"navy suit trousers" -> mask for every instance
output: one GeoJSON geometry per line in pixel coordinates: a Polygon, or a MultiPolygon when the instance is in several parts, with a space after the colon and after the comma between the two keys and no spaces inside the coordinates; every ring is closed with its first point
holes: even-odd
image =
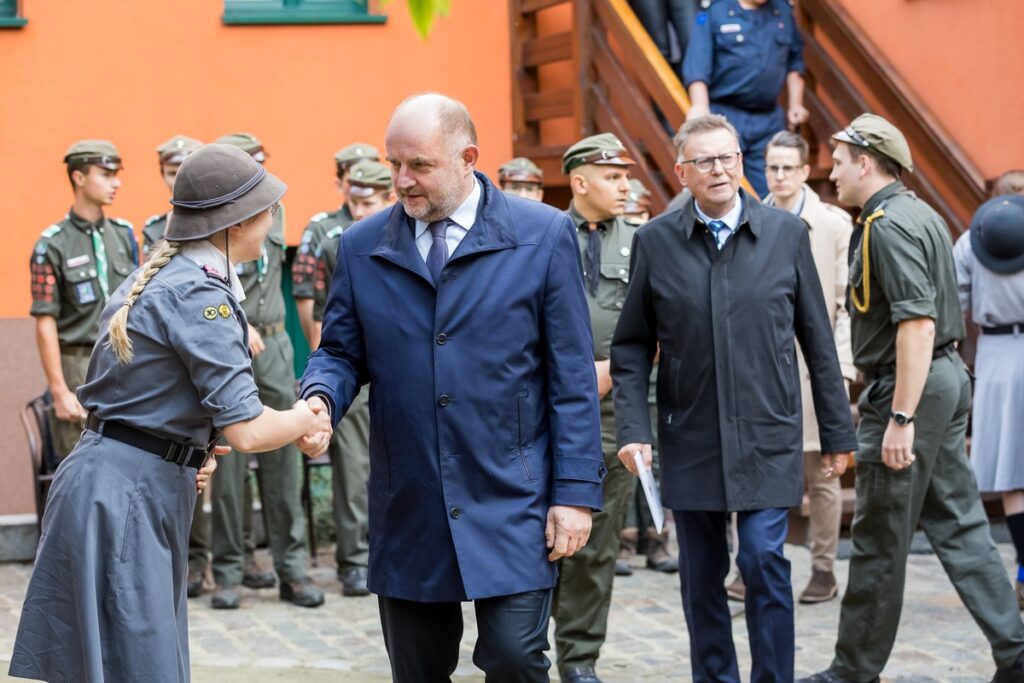
{"type": "MultiPolygon", "coordinates": [[[[680,579],[683,607],[691,643],[692,678],[695,683],[741,683],[732,632],[732,623],[724,585],[730,566],[726,535],[727,512],[674,511],[680,550],[680,579]]],[[[738,513],[739,554],[736,561],[746,586],[746,616],[752,659],[751,683],[775,683],[794,681],[794,611],[789,562],[782,552],[787,530],[787,509],[767,509],[738,513]]]]}

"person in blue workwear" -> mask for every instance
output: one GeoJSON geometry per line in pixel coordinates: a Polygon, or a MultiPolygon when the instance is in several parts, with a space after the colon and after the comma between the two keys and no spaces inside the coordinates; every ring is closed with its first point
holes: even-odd
{"type": "Polygon", "coordinates": [[[751,186],[763,198],[767,193],[764,165],[764,151],[770,139],[778,132],[788,127],[794,129],[808,120],[808,111],[803,105],[803,41],[787,0],[715,0],[707,10],[698,14],[686,50],[683,67],[683,79],[692,103],[686,118],[690,119],[713,112],[725,116],[738,129],[744,167],[751,186]],[[779,102],[780,94],[785,87],[787,107],[785,112],[779,102]]]}

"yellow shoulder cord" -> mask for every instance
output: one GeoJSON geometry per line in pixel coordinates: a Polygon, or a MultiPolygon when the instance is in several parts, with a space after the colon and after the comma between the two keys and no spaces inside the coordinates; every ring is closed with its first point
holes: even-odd
{"type": "Polygon", "coordinates": [[[862,240],[862,256],[863,264],[862,268],[863,300],[859,297],[855,286],[851,287],[851,295],[855,309],[863,314],[868,312],[870,305],[870,271],[869,248],[870,229],[873,221],[885,215],[884,210],[879,209],[865,219],[862,240]]]}

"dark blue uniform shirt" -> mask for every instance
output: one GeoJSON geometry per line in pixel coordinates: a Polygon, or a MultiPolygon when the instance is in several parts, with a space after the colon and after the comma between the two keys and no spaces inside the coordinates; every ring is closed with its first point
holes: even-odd
{"type": "Polygon", "coordinates": [[[760,9],[744,10],[737,0],[716,0],[707,10],[699,13],[686,51],[683,68],[685,86],[700,81],[707,84],[711,101],[730,105],[748,111],[766,111],[774,109],[789,72],[803,72],[803,42],[789,4],[784,0],[771,0],[760,9]]]}

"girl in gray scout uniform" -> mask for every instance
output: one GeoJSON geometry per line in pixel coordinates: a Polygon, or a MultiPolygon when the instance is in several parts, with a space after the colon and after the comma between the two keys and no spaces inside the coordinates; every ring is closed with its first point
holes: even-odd
{"type": "Polygon", "coordinates": [[[248,452],[270,450],[296,440],[303,451],[316,455],[327,447],[331,424],[320,403],[299,401],[288,411],[275,411],[260,404],[250,365],[246,319],[238,300],[243,295],[229,256],[242,261],[256,259],[285,185],[242,151],[226,145],[206,145],[184,161],[174,189],[174,218],[147,262],[114,293],[102,315],[100,334],[79,399],[89,413],[86,432],[56,473],[44,518],[37,559],[24,605],[9,672],[11,676],[53,681],[190,681],[186,601],[188,535],[196,496],[214,468],[212,461],[201,469],[211,444],[222,432],[231,446],[248,452]]]}

